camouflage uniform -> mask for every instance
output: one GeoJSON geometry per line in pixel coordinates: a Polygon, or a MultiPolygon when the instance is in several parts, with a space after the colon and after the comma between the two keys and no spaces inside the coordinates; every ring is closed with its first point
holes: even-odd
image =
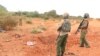
{"type": "Polygon", "coordinates": [[[65,16],[64,17],[64,21],[60,27],[58,28],[58,32],[60,32],[60,33],[57,40],[57,56],[63,56],[64,52],[65,52],[65,48],[68,36],[68,32],[70,32],[71,26],[71,25],[68,19],[67,20],[68,16],[69,15],[65,16]],[[68,27],[65,28],[69,28],[69,31],[67,32],[63,31],[62,28],[63,27],[65,26],[61,26],[65,23],[67,22],[68,23],[68,27]]]}
{"type": "Polygon", "coordinates": [[[84,15],[84,19],[81,26],[80,25],[81,30],[80,43],[80,47],[84,47],[85,44],[86,47],[90,47],[85,37],[86,37],[88,25],[89,23],[87,19],[89,16],[90,15],[86,14],[84,15]]]}

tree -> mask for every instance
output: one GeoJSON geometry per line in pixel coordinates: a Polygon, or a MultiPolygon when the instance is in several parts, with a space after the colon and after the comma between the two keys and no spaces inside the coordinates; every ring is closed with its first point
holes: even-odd
{"type": "Polygon", "coordinates": [[[7,14],[8,11],[7,10],[4,6],[0,5],[0,15],[4,15],[7,14]]]}
{"type": "Polygon", "coordinates": [[[29,15],[31,17],[39,17],[39,13],[36,11],[32,12],[30,12],[29,15]]]}
{"type": "Polygon", "coordinates": [[[51,10],[48,12],[44,12],[44,14],[42,14],[42,18],[47,19],[51,18],[51,17],[55,18],[59,16],[56,14],[56,10],[51,10]]]}
{"type": "Polygon", "coordinates": [[[49,17],[54,17],[55,19],[56,15],[57,17],[56,10],[52,10],[47,13],[49,17]]]}

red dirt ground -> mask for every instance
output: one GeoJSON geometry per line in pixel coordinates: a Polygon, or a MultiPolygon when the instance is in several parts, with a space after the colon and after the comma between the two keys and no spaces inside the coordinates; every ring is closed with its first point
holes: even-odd
{"type": "MultiPolygon", "coordinates": [[[[46,20],[48,21],[38,19],[34,19],[32,20],[33,24],[28,24],[24,23],[23,26],[18,26],[15,30],[11,31],[7,31],[7,32],[0,33],[0,56],[56,56],[56,40],[57,34],[58,34],[56,30],[57,30],[58,24],[61,22],[57,20],[46,20]],[[33,27],[37,27],[38,26],[45,26],[47,30],[42,33],[37,34],[29,33],[32,31],[33,27]],[[27,41],[31,41],[37,43],[32,46],[28,46],[27,43],[26,45],[27,41]],[[19,34],[19,38],[18,36],[19,34]]],[[[91,47],[90,48],[80,47],[79,46],[79,38],[80,34],[78,33],[76,36],[74,33],[77,28],[78,25],[79,24],[74,22],[72,25],[72,29],[70,34],[69,32],[68,44],[66,46],[66,51],[64,55],[65,56],[100,56],[100,37],[99,39],[100,35],[100,21],[94,20],[90,20],[89,28],[87,36],[87,39],[91,47]]]]}

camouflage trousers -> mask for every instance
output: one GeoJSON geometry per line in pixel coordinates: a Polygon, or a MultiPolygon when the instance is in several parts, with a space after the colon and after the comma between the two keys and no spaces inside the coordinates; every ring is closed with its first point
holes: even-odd
{"type": "Polygon", "coordinates": [[[57,56],[63,56],[63,55],[65,51],[66,41],[67,43],[68,34],[64,34],[66,35],[62,35],[58,37],[57,44],[57,56]]]}
{"type": "Polygon", "coordinates": [[[81,31],[80,42],[80,47],[84,47],[84,45],[87,47],[89,47],[89,45],[85,37],[86,37],[86,33],[88,32],[85,31],[81,31]]]}

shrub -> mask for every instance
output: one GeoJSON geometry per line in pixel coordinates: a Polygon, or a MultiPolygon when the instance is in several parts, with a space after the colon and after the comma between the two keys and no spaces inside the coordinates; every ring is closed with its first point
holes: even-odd
{"type": "Polygon", "coordinates": [[[33,29],[31,33],[33,33],[38,34],[36,33],[41,33],[47,29],[44,27],[39,27],[41,26],[38,27],[33,29]]]}
{"type": "Polygon", "coordinates": [[[27,24],[31,24],[33,23],[29,20],[27,20],[26,22],[27,24]]]}
{"type": "Polygon", "coordinates": [[[95,19],[98,21],[100,21],[100,18],[95,19]]]}
{"type": "Polygon", "coordinates": [[[49,19],[49,17],[45,17],[42,19],[47,20],[49,19]]]}
{"type": "Polygon", "coordinates": [[[44,31],[45,30],[47,29],[43,26],[38,26],[38,29],[40,29],[44,31]]]}
{"type": "Polygon", "coordinates": [[[0,5],[0,16],[6,15],[8,12],[6,8],[4,6],[0,5]]]}
{"type": "Polygon", "coordinates": [[[33,29],[31,33],[35,33],[35,34],[43,32],[41,30],[37,29],[33,29]]]}
{"type": "Polygon", "coordinates": [[[0,19],[0,27],[5,30],[9,30],[13,29],[13,26],[14,28],[17,24],[17,20],[13,18],[15,17],[12,16],[1,16],[0,19]]]}

